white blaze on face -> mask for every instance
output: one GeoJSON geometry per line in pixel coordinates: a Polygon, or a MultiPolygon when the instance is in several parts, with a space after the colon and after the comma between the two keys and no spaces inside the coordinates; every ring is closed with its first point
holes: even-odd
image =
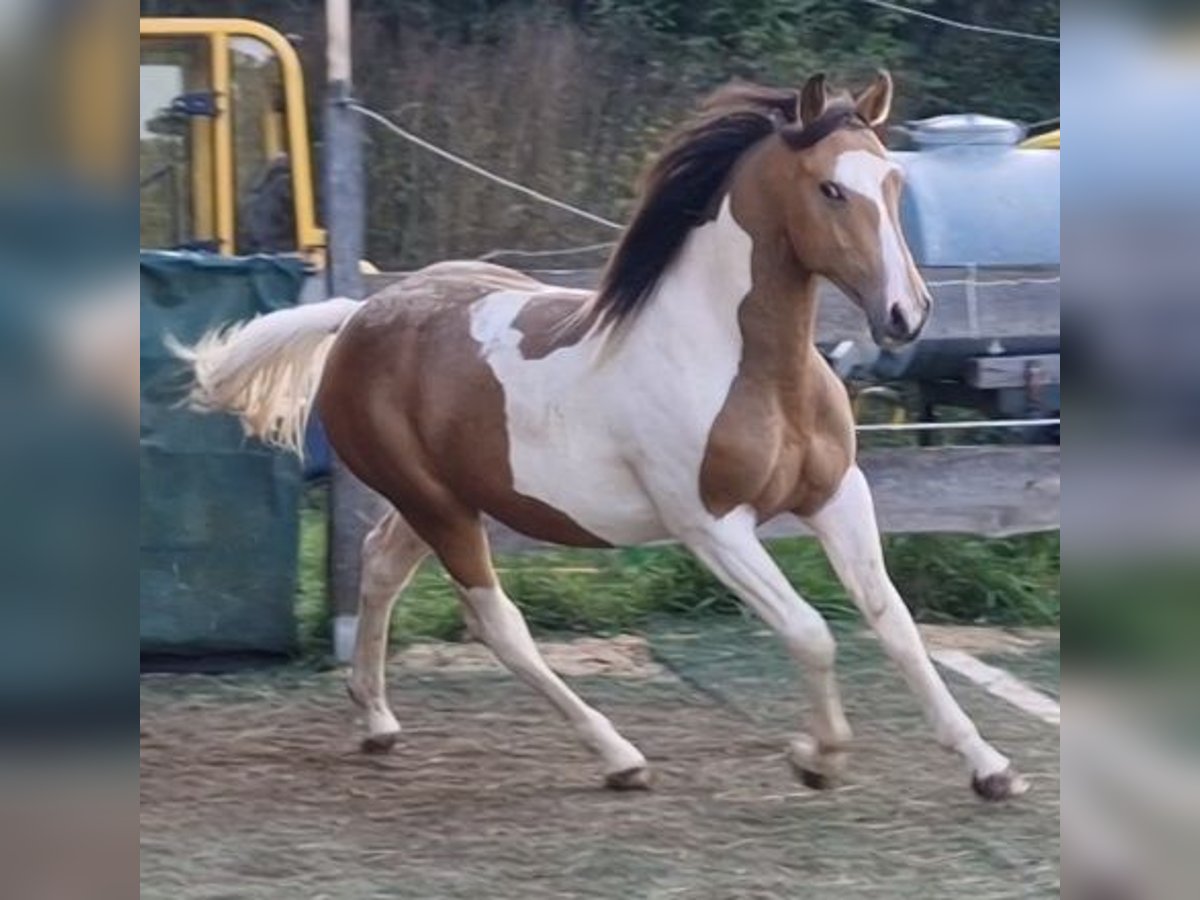
{"type": "Polygon", "coordinates": [[[876,204],[879,226],[879,242],[885,274],[885,294],[886,310],[897,304],[909,322],[920,319],[919,298],[913,290],[913,280],[909,277],[911,261],[898,226],[889,209],[884,196],[884,183],[890,174],[901,171],[898,164],[865,150],[854,150],[839,154],[835,166],[834,181],[876,204]]]}

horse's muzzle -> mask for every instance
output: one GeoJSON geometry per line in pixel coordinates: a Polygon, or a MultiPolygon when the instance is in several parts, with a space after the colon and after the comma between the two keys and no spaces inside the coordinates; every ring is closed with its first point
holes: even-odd
{"type": "Polygon", "coordinates": [[[910,343],[917,339],[923,330],[929,318],[932,307],[931,298],[926,294],[921,299],[915,314],[905,310],[903,304],[895,303],[889,306],[884,322],[875,330],[875,341],[886,348],[901,347],[910,343]]]}

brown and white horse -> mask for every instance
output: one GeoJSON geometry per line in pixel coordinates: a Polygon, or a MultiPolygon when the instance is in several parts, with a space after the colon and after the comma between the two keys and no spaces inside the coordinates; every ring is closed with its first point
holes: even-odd
{"type": "Polygon", "coordinates": [[[545,663],[493,569],[483,522],[485,513],[530,536],[567,545],[603,547],[674,539],[682,543],[779,634],[808,677],[813,712],[809,732],[790,743],[789,758],[808,784],[824,786],[840,773],[851,738],[834,677],[835,642],[823,618],[794,591],[756,536],[756,525],[785,511],[799,514],[819,537],[840,578],[917,696],[940,743],[963,756],[976,792],[993,800],[1021,792],[1026,785],[956,703],[931,663],[908,611],[885,570],[870,490],[855,462],[855,429],[846,391],[814,347],[815,280],[828,278],[865,312],[876,342],[892,347],[914,339],[930,312],[930,299],[898,226],[902,174],[873,132],[888,116],[892,79],[883,73],[858,96],[831,95],[818,75],[798,93],[739,84],[717,92],[671,141],[649,172],[637,210],[594,293],[554,288],[513,270],[477,262],[446,262],[421,270],[362,303],[341,299],[275,312],[178,350],[193,366],[197,406],[237,413],[251,434],[298,451],[308,410],[315,405],[334,449],[356,475],[395,505],[365,540],[358,631],[349,688],[369,722],[365,747],[387,749],[400,730],[385,698],[384,667],[390,610],[417,565],[432,551],[457,585],[470,627],[511,671],[546,696],[600,759],[609,787],[639,787],[648,784],[647,760],[607,719],[577,696],[545,663]]]}

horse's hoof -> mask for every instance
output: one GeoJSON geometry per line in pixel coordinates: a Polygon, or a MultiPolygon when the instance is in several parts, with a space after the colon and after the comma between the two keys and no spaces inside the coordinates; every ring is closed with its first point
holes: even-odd
{"type": "Polygon", "coordinates": [[[618,791],[647,790],[651,787],[652,778],[650,768],[641,766],[612,773],[606,774],[604,784],[607,789],[618,791]]]}
{"type": "Polygon", "coordinates": [[[975,793],[981,798],[988,801],[999,801],[1022,795],[1029,790],[1029,782],[1010,767],[1000,772],[981,777],[977,775],[972,778],[972,787],[975,793]]]}
{"type": "Polygon", "coordinates": [[[376,755],[389,753],[396,743],[400,735],[400,731],[393,731],[369,735],[362,740],[360,746],[362,753],[376,755]]]}
{"type": "Polygon", "coordinates": [[[826,774],[794,766],[795,773],[804,786],[810,789],[820,791],[829,790],[835,786],[835,782],[833,778],[826,774]]]}
{"type": "Polygon", "coordinates": [[[807,787],[814,790],[830,790],[838,784],[838,776],[845,767],[846,761],[846,752],[841,750],[821,751],[813,740],[804,734],[794,739],[789,746],[787,760],[797,778],[807,787]]]}

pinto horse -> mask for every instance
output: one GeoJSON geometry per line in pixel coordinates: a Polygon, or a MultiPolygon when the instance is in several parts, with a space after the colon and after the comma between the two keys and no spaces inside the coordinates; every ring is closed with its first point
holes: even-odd
{"type": "Polygon", "coordinates": [[[955,702],[922,646],[917,628],[886,572],[870,489],[855,461],[855,428],[846,390],[814,347],[816,281],[826,277],[864,311],[877,344],[898,347],[918,336],[932,305],[898,225],[902,173],[875,135],[891,106],[892,80],[883,72],[859,94],[831,94],[822,75],[809,79],[800,92],[740,84],[721,89],[677,133],[648,172],[638,206],[594,293],[552,287],[511,269],[478,262],[445,262],[420,270],[361,303],[342,298],[272,313],[176,350],[192,366],[196,407],[238,413],[250,434],[298,452],[309,408],[317,408],[332,446],[352,472],[394,505],[364,541],[359,624],[348,687],[367,719],[366,749],[387,750],[400,732],[385,696],[386,633],[392,605],[422,559],[435,553],[457,587],[468,624],[508,669],[548,699],[599,759],[610,788],[646,787],[650,773],[643,754],[548,668],[492,567],[483,514],[537,539],[573,546],[607,547],[676,539],[775,630],[807,674],[811,708],[809,730],[789,743],[788,758],[807,785],[829,786],[843,769],[851,738],[834,675],[835,642],[825,621],[790,585],[756,536],[756,525],[784,512],[797,513],[818,536],[838,576],[917,696],[940,744],[962,755],[976,793],[993,800],[1022,792],[1026,784],[955,702]]]}

